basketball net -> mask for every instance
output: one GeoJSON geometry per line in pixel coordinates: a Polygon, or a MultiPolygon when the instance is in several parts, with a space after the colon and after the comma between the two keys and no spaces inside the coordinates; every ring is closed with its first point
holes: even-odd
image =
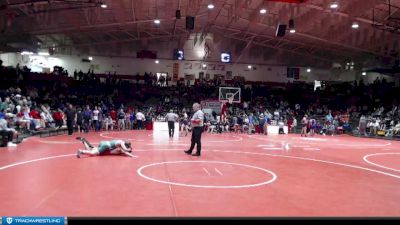
{"type": "Polygon", "coordinates": [[[233,95],[232,97],[229,97],[228,100],[229,104],[232,104],[234,99],[233,95]]]}

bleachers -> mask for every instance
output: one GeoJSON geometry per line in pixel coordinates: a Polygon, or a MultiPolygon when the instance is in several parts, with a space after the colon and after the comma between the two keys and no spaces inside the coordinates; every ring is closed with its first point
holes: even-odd
{"type": "MultiPolygon", "coordinates": [[[[14,138],[13,143],[14,143],[18,144],[22,142],[24,138],[25,138],[29,136],[23,134],[19,134],[14,138]]],[[[7,145],[7,137],[5,135],[1,135],[0,138],[0,147],[6,147],[7,145]]]]}
{"type": "Polygon", "coordinates": [[[64,126],[60,128],[49,128],[37,131],[33,131],[32,134],[32,136],[38,136],[42,138],[43,137],[47,137],[54,136],[62,134],[66,134],[68,131],[66,126],[64,126]]]}

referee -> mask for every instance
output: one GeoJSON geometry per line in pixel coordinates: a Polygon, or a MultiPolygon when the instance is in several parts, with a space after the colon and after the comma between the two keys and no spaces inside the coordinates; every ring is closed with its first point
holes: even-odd
{"type": "Polygon", "coordinates": [[[195,154],[192,155],[195,156],[200,156],[201,154],[201,135],[203,130],[204,114],[201,110],[200,108],[200,104],[194,102],[193,107],[193,111],[195,112],[192,117],[191,121],[192,127],[192,132],[191,145],[189,150],[185,151],[183,151],[187,154],[192,154],[195,144],[197,144],[197,150],[195,154]]]}
{"type": "Polygon", "coordinates": [[[76,120],[76,112],[72,105],[73,104],[68,104],[68,106],[65,112],[67,120],[68,135],[72,135],[73,134],[73,130],[74,124],[76,120]]]}
{"type": "Polygon", "coordinates": [[[178,118],[178,115],[174,113],[173,112],[172,108],[168,114],[167,112],[166,119],[168,123],[169,137],[172,138],[173,138],[174,134],[175,121],[176,122],[178,118]]]}

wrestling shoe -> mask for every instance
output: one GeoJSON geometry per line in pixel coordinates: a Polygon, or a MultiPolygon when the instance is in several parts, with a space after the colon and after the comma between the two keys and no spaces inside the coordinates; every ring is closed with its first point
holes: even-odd
{"type": "Polygon", "coordinates": [[[191,150],[188,150],[184,151],[185,153],[191,155],[192,151],[191,150]]]}

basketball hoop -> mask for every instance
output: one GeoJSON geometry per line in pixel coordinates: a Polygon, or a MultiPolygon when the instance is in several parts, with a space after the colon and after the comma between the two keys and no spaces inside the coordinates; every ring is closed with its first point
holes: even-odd
{"type": "Polygon", "coordinates": [[[231,104],[235,103],[239,103],[241,98],[241,90],[240,88],[230,87],[219,87],[219,101],[222,102],[231,104]]]}

